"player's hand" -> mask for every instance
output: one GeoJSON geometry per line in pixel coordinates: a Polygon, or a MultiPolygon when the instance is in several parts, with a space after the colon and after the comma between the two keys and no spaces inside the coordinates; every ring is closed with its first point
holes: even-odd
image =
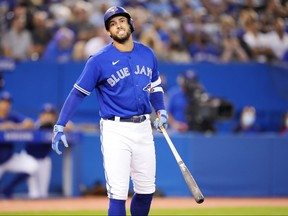
{"type": "Polygon", "coordinates": [[[168,115],[166,110],[159,110],[157,113],[158,118],[154,121],[154,126],[157,130],[158,132],[162,132],[161,131],[160,127],[163,126],[164,126],[165,129],[169,128],[168,127],[168,115]]]}
{"type": "Polygon", "coordinates": [[[63,153],[59,150],[58,145],[61,141],[63,143],[65,147],[68,147],[68,145],[66,137],[63,131],[64,131],[64,126],[60,125],[55,125],[53,131],[52,145],[52,149],[58,154],[62,154],[63,153]]]}

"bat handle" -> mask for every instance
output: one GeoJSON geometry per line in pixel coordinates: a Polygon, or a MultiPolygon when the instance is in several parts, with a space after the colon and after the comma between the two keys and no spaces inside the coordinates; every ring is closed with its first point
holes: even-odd
{"type": "Polygon", "coordinates": [[[174,156],[178,164],[182,161],[182,159],[180,155],[178,153],[174,145],[173,144],[173,143],[168,134],[164,126],[162,126],[164,125],[160,126],[160,128],[164,136],[165,137],[170,148],[173,153],[174,156]]]}

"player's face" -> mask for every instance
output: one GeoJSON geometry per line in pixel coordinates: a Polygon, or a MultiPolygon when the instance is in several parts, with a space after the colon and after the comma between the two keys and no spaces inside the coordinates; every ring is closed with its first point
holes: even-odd
{"type": "Polygon", "coordinates": [[[119,43],[123,43],[127,41],[131,35],[131,31],[130,26],[126,17],[122,16],[117,16],[113,18],[112,18],[109,23],[109,31],[111,38],[119,43]]]}
{"type": "Polygon", "coordinates": [[[5,118],[8,114],[11,108],[11,102],[7,100],[1,100],[0,103],[0,114],[2,117],[5,116],[5,118]]]}
{"type": "Polygon", "coordinates": [[[57,120],[57,115],[55,113],[51,112],[42,112],[39,116],[39,120],[41,124],[46,124],[48,123],[55,124],[57,120]]]}

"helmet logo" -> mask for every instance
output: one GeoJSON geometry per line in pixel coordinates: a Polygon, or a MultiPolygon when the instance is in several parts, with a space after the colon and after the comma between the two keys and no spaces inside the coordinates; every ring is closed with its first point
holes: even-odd
{"type": "Polygon", "coordinates": [[[116,7],[111,7],[108,12],[112,12],[114,13],[119,9],[116,7]]]}

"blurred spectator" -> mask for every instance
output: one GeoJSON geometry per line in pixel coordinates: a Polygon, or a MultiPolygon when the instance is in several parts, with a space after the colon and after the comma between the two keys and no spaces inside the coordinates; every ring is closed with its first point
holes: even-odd
{"type": "Polygon", "coordinates": [[[167,58],[167,60],[172,62],[179,63],[189,63],[193,60],[192,59],[186,47],[183,42],[183,38],[182,40],[181,35],[178,31],[172,31],[170,34],[170,41],[168,49],[167,58]]]}
{"type": "Polygon", "coordinates": [[[155,0],[153,1],[146,1],[145,6],[147,9],[157,16],[161,14],[165,16],[171,14],[171,9],[168,1],[160,0],[155,0]]]}
{"type": "Polygon", "coordinates": [[[241,112],[239,123],[237,125],[233,130],[234,133],[252,133],[261,132],[261,129],[259,125],[257,125],[256,120],[257,116],[256,109],[252,106],[245,106],[241,112]]]}
{"type": "Polygon", "coordinates": [[[203,32],[196,32],[192,35],[193,39],[191,44],[189,44],[189,52],[192,58],[193,62],[200,62],[204,61],[211,62],[217,63],[215,62],[220,62],[220,51],[211,41],[210,35],[202,31],[203,32]]]}
{"type": "Polygon", "coordinates": [[[73,51],[73,60],[78,61],[83,61],[87,60],[90,56],[95,54],[98,51],[107,45],[111,40],[111,38],[106,34],[106,30],[102,27],[101,28],[95,27],[95,35],[87,41],[83,40],[77,41],[74,46],[73,51]]]}
{"type": "MultiPolygon", "coordinates": [[[[51,150],[52,150],[50,142],[46,143],[40,143],[30,143],[26,144],[23,154],[30,160],[31,157],[34,158],[37,164],[37,169],[32,173],[28,175],[25,173],[20,173],[14,177],[12,181],[13,183],[6,187],[5,193],[11,195],[14,187],[18,184],[27,179],[28,189],[28,197],[33,199],[42,198],[47,198],[49,194],[49,188],[51,175],[52,165],[50,154],[51,150]]],[[[44,104],[39,113],[38,118],[35,123],[35,130],[51,132],[56,121],[58,116],[58,113],[55,107],[49,103],[44,104]]],[[[66,130],[71,130],[73,126],[72,122],[68,122],[66,130]]],[[[23,157],[23,163],[26,163],[26,159],[25,161],[23,157]]]]}
{"type": "Polygon", "coordinates": [[[177,80],[178,86],[171,89],[168,93],[168,102],[167,109],[169,116],[169,122],[170,128],[180,132],[191,131],[199,132],[204,133],[213,133],[217,131],[215,124],[218,120],[225,120],[229,119],[233,116],[234,112],[233,105],[229,102],[221,98],[213,97],[208,94],[203,86],[199,80],[195,72],[191,70],[187,70],[182,72],[178,75],[177,80]]]}
{"type": "Polygon", "coordinates": [[[282,135],[287,135],[288,133],[288,112],[284,113],[284,114],[281,120],[281,124],[279,129],[279,133],[282,135]]]}
{"type": "Polygon", "coordinates": [[[216,129],[215,123],[220,120],[222,121],[230,119],[233,117],[234,111],[233,104],[223,98],[212,96],[207,92],[203,85],[199,80],[194,71],[188,70],[183,72],[181,76],[183,88],[188,100],[187,106],[185,108],[185,112],[186,118],[189,128],[189,130],[207,133],[212,133],[217,132],[217,127],[216,129]]]}
{"type": "Polygon", "coordinates": [[[90,15],[90,11],[92,7],[91,3],[80,0],[73,4],[71,11],[72,12],[71,17],[67,24],[67,28],[68,27],[75,32],[75,40],[78,41],[85,41],[85,42],[92,38],[95,34],[95,28],[93,24],[92,23],[91,24],[89,19],[90,15]]]}
{"type": "Polygon", "coordinates": [[[95,27],[99,27],[98,28],[103,26],[103,19],[104,13],[108,10],[106,9],[110,8],[110,7],[115,5],[115,1],[113,0],[100,0],[96,1],[90,1],[92,5],[91,11],[89,12],[91,13],[89,18],[89,22],[95,26],[95,27]]]}
{"type": "Polygon", "coordinates": [[[195,72],[191,70],[187,70],[180,73],[177,78],[178,88],[171,89],[168,93],[168,104],[167,108],[169,115],[170,120],[169,121],[170,127],[179,132],[192,131],[204,133],[211,133],[216,132],[216,128],[214,124],[216,119],[214,115],[212,110],[213,108],[210,103],[209,99],[210,97],[199,80],[195,72]]]}
{"type": "Polygon", "coordinates": [[[84,41],[78,41],[74,44],[71,57],[71,60],[78,61],[82,61],[86,59],[87,59],[84,52],[86,42],[84,41]]]}
{"type": "Polygon", "coordinates": [[[214,0],[203,0],[201,1],[203,5],[207,11],[208,16],[211,16],[210,20],[211,19],[212,19],[216,21],[220,16],[221,14],[225,13],[228,9],[228,1],[214,0]]]}
{"type": "Polygon", "coordinates": [[[96,53],[97,52],[109,43],[111,38],[108,36],[107,35],[104,29],[102,27],[96,29],[96,35],[87,41],[84,46],[84,58],[86,59],[90,56],[96,53]]]}
{"type": "Polygon", "coordinates": [[[217,41],[220,43],[221,49],[222,55],[221,53],[221,58],[223,62],[228,62],[235,61],[246,62],[249,60],[248,56],[246,52],[242,47],[239,39],[238,38],[238,34],[235,21],[233,17],[228,15],[222,15],[220,18],[220,31],[218,35],[217,41]]]}
{"type": "Polygon", "coordinates": [[[167,109],[169,117],[168,122],[169,120],[169,128],[176,131],[181,132],[185,132],[189,130],[189,129],[186,117],[185,110],[187,106],[189,99],[187,95],[186,95],[183,76],[181,74],[177,76],[177,83],[178,85],[169,90],[167,93],[168,100],[167,109]]]}
{"type": "MultiPolygon", "coordinates": [[[[51,150],[52,150],[50,141],[47,143],[35,143],[27,144],[25,148],[27,154],[32,156],[36,160],[38,165],[38,169],[34,173],[29,176],[28,181],[28,189],[30,198],[47,198],[49,194],[49,189],[52,165],[50,154],[51,150]]],[[[38,118],[35,123],[35,129],[41,131],[52,131],[53,127],[56,122],[58,115],[56,108],[50,103],[44,104],[39,113],[38,118]]],[[[71,122],[68,122],[66,130],[71,130],[73,126],[71,122]]]]}
{"type": "MultiPolygon", "coordinates": [[[[169,45],[170,41],[170,37],[168,25],[167,19],[169,19],[169,23],[171,22],[170,17],[165,17],[160,15],[153,18],[153,24],[154,28],[157,32],[161,41],[163,48],[166,49],[169,45]]],[[[170,29],[173,29],[178,27],[174,27],[170,29]]]]}
{"type": "Polygon", "coordinates": [[[286,32],[285,31],[285,24],[283,19],[279,17],[280,18],[275,19],[273,25],[273,31],[267,33],[268,40],[272,42],[267,44],[270,47],[274,54],[277,58],[277,60],[282,60],[286,51],[288,51],[288,33],[286,32]]]}
{"type": "Polygon", "coordinates": [[[283,54],[282,61],[284,62],[288,62],[288,50],[283,54]]]}
{"type": "Polygon", "coordinates": [[[55,29],[56,32],[59,28],[67,26],[67,22],[68,23],[70,19],[71,21],[72,14],[71,9],[63,3],[58,2],[56,3],[52,3],[49,8],[49,14],[51,14],[52,18],[53,22],[54,21],[52,25],[55,29]]]}
{"type": "MultiPolygon", "coordinates": [[[[73,59],[78,60],[86,59],[85,48],[86,42],[94,37],[93,43],[97,42],[102,43],[101,38],[94,38],[98,34],[95,30],[103,25],[103,14],[111,5],[125,5],[134,18],[135,29],[133,36],[135,40],[144,40],[154,49],[160,60],[176,62],[188,61],[185,51],[181,45],[177,46],[175,42],[178,36],[187,45],[186,49],[190,54],[190,61],[194,62],[205,61],[219,62],[241,61],[247,61],[247,53],[250,60],[264,62],[278,59],[267,45],[268,38],[264,35],[273,30],[273,21],[279,17],[285,20],[288,16],[288,0],[229,0],[225,1],[215,0],[159,0],[155,1],[137,0],[132,1],[120,0],[100,0],[96,1],[88,0],[75,0],[47,1],[43,0],[31,1],[2,0],[0,4],[0,15],[1,32],[6,33],[9,25],[8,21],[12,17],[25,16],[26,22],[25,26],[32,35],[34,43],[32,57],[30,49],[24,59],[41,60],[41,51],[47,42],[50,30],[52,35],[60,28],[66,27],[71,29],[75,34],[73,52],[73,59]],[[223,25],[231,29],[243,28],[243,38],[237,31],[238,41],[234,36],[228,40],[223,35],[223,42],[215,39],[216,32],[223,31],[223,25]],[[45,21],[36,21],[40,26],[36,28],[33,19],[39,19],[38,11],[47,13],[48,17],[45,21]],[[162,44],[154,44],[155,36],[155,30],[162,44]],[[222,17],[229,17],[233,19],[233,23],[227,20],[223,23],[222,17]],[[169,49],[173,50],[171,56],[167,55],[169,49]],[[46,29],[42,28],[40,23],[45,23],[46,29]],[[246,57],[242,50],[246,50],[246,57]],[[162,47],[162,52],[157,51],[162,47]]],[[[15,59],[24,58],[18,56],[10,53],[15,51],[14,47],[21,47],[15,44],[9,52],[9,45],[2,53],[15,59]]],[[[4,44],[2,36],[0,33],[1,44],[4,44]]]]}
{"type": "Polygon", "coordinates": [[[0,126],[0,130],[18,130],[33,129],[34,125],[33,121],[31,119],[20,114],[12,111],[12,97],[10,93],[6,91],[5,91],[1,93],[0,98],[0,118],[1,122],[0,126]]]}
{"type": "Polygon", "coordinates": [[[167,110],[170,118],[169,123],[172,129],[180,132],[184,132],[189,130],[198,132],[207,133],[212,133],[217,131],[215,124],[217,121],[231,119],[234,113],[233,105],[229,102],[221,98],[211,96],[207,93],[205,89],[199,80],[195,72],[191,70],[187,70],[182,72],[178,75],[177,80],[178,86],[171,89],[168,93],[168,101],[167,110]]]}
{"type": "Polygon", "coordinates": [[[139,42],[144,44],[145,45],[150,47],[151,48],[152,48],[159,60],[165,60],[167,55],[167,52],[165,52],[165,47],[160,38],[157,32],[152,25],[148,28],[146,28],[146,30],[142,32],[139,38],[139,42]]]}
{"type": "Polygon", "coordinates": [[[6,32],[8,28],[8,24],[6,15],[9,10],[9,4],[8,0],[4,1],[0,1],[0,41],[2,36],[5,32],[6,32]]]}
{"type": "Polygon", "coordinates": [[[15,60],[20,61],[29,60],[31,55],[32,43],[32,39],[31,32],[26,29],[26,15],[21,13],[17,14],[15,12],[15,14],[11,22],[11,26],[8,30],[3,36],[2,40],[1,41],[1,46],[3,50],[3,53],[4,57],[12,58],[15,60]]]}
{"type": "Polygon", "coordinates": [[[140,6],[145,7],[145,0],[144,1],[142,0],[143,1],[139,0],[121,0],[121,3],[124,8],[129,7],[135,7],[140,6]]]}
{"type": "Polygon", "coordinates": [[[54,61],[60,63],[64,63],[70,61],[68,60],[72,60],[72,56],[73,52],[75,35],[74,32],[70,29],[65,27],[61,27],[55,34],[52,39],[47,46],[45,50],[41,59],[44,60],[54,61]]]}
{"type": "Polygon", "coordinates": [[[255,11],[247,10],[241,14],[241,21],[244,28],[243,41],[247,44],[250,54],[251,60],[261,62],[265,62],[273,60],[275,57],[273,52],[270,47],[268,47],[269,42],[270,42],[268,38],[265,34],[260,31],[261,26],[261,22],[259,21],[257,13],[255,11]]]}
{"type": "Polygon", "coordinates": [[[174,13],[178,14],[176,15],[181,15],[182,11],[186,8],[190,8],[197,13],[202,13],[206,10],[203,5],[202,0],[186,0],[180,1],[174,0],[173,3],[174,13]]]}
{"type": "Polygon", "coordinates": [[[182,13],[180,17],[179,17],[181,25],[181,32],[183,35],[184,40],[189,43],[190,42],[192,42],[189,40],[191,34],[196,31],[200,31],[203,27],[203,24],[202,13],[198,13],[193,10],[193,8],[192,8],[185,4],[185,5],[181,6],[184,7],[180,9],[182,9],[182,13]]]}
{"type": "MultiPolygon", "coordinates": [[[[29,176],[27,181],[28,185],[28,192],[29,198],[47,198],[48,196],[49,188],[51,173],[52,166],[51,159],[49,155],[51,151],[51,142],[47,143],[36,143],[26,144],[25,149],[28,155],[32,156],[37,162],[38,168],[33,174],[29,176]]],[[[58,116],[58,112],[57,112],[55,107],[51,104],[44,104],[44,105],[39,113],[38,118],[35,123],[35,130],[47,130],[51,131],[56,121],[58,116]]],[[[16,179],[20,177],[21,179],[21,174],[17,176],[16,175],[16,179]]]]}
{"type": "MultiPolygon", "coordinates": [[[[21,182],[36,171],[38,167],[37,163],[34,158],[30,156],[23,151],[19,153],[15,152],[13,143],[9,142],[1,141],[0,146],[0,179],[4,173],[9,172],[21,173],[21,178],[14,179],[14,180],[4,187],[2,186],[1,191],[6,198],[11,198],[13,193],[13,188],[20,182],[21,182]]],[[[22,130],[33,129],[34,125],[32,120],[17,113],[12,111],[12,98],[9,92],[2,92],[0,99],[0,131],[13,130],[22,130]]]]}
{"type": "Polygon", "coordinates": [[[243,0],[237,1],[238,3],[239,4],[240,4],[242,8],[247,9],[251,9],[257,12],[258,11],[264,8],[265,6],[266,3],[267,5],[267,0],[243,0]]]}
{"type": "Polygon", "coordinates": [[[43,11],[36,11],[33,15],[32,24],[33,22],[32,38],[33,39],[32,54],[31,59],[33,60],[37,60],[42,57],[42,56],[47,45],[51,39],[52,37],[52,33],[51,29],[47,26],[47,22],[48,16],[47,12],[43,11]]]}
{"type": "MultiPolygon", "coordinates": [[[[281,0],[270,0],[265,2],[266,4],[264,5],[262,10],[258,10],[257,12],[259,15],[259,20],[261,20],[261,26],[260,31],[263,33],[268,33],[272,31],[275,31],[275,24],[277,19],[282,19],[286,18],[288,14],[288,10],[285,9],[284,4],[282,5],[280,1],[281,0]]],[[[276,55],[277,59],[274,60],[279,60],[279,56],[276,55]]],[[[285,29],[285,24],[284,26],[284,31],[285,29]]],[[[284,3],[283,0],[282,3],[284,3]]],[[[268,39],[269,41],[269,36],[268,39]]],[[[271,44],[270,42],[269,45],[271,44]]]]}
{"type": "Polygon", "coordinates": [[[146,26],[148,26],[150,29],[150,25],[154,26],[153,20],[153,16],[150,11],[143,7],[137,7],[135,8],[126,8],[126,10],[131,11],[131,16],[133,17],[134,25],[135,29],[133,33],[133,37],[135,40],[139,40],[143,30],[146,30],[146,26]]]}

